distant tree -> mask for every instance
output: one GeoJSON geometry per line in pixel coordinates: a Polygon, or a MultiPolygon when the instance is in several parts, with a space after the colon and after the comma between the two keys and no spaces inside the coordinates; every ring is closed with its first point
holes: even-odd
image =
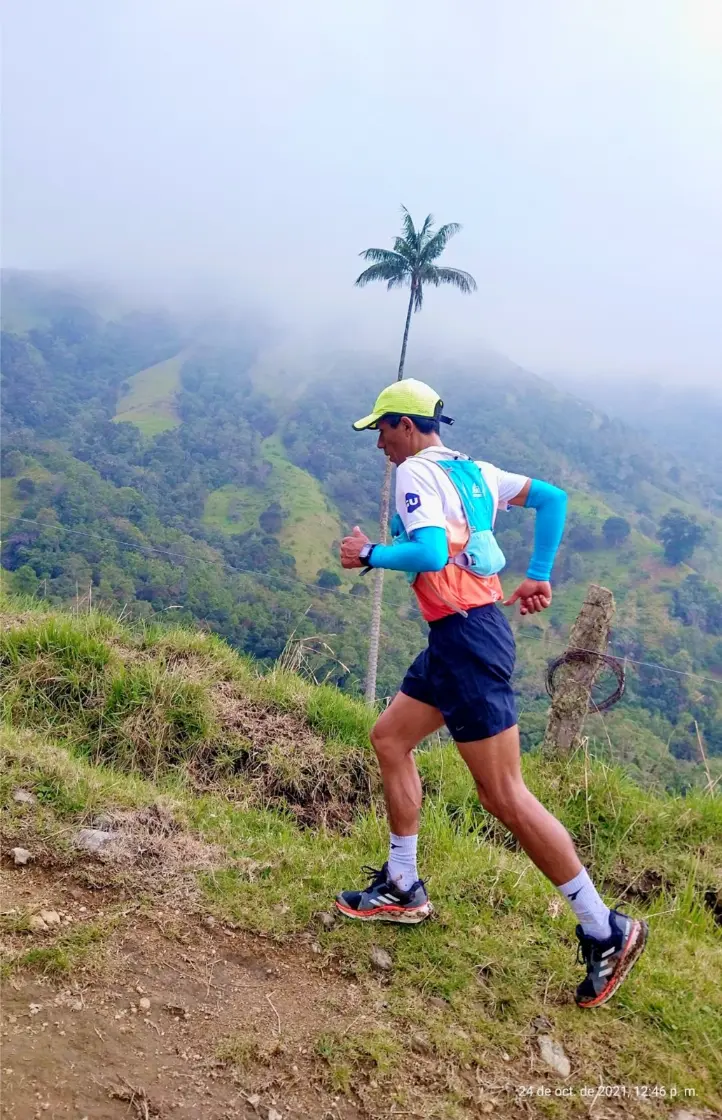
{"type": "Polygon", "coordinates": [[[277,534],[282,528],[284,517],[284,513],[279,503],[275,501],[259,516],[259,523],[262,529],[266,532],[273,535],[277,534]]]}
{"type": "Polygon", "coordinates": [[[37,590],[39,581],[33,568],[28,564],[23,564],[14,572],[14,589],[20,594],[34,595],[37,590]]]}
{"type": "Polygon", "coordinates": [[[669,609],[670,616],[678,618],[687,626],[695,625],[705,632],[715,636],[722,635],[722,594],[716,586],[704,580],[697,574],[691,574],[672,592],[672,602],[669,609]]]}
{"type": "Polygon", "coordinates": [[[352,587],[350,593],[354,597],[368,597],[369,593],[368,586],[360,582],[356,582],[352,587]]]}
{"type": "MultiPolygon", "coordinates": [[[[395,238],[393,250],[370,248],[360,254],[364,260],[374,262],[356,278],[356,286],[361,287],[376,281],[386,282],[388,290],[408,285],[410,292],[397,376],[398,381],[403,378],[407,346],[412,312],[422,310],[424,287],[428,284],[436,287],[450,285],[467,294],[476,290],[476,282],[472,275],[456,268],[440,267],[435,263],[444,251],[449,241],[462,227],[457,223],[445,224],[435,231],[433,227],[433,216],[428,214],[421,228],[417,230],[407,209],[402,207],[402,236],[395,238]]],[[[368,666],[365,685],[366,699],[371,703],[375,700],[383,589],[383,569],[376,569],[370,635],[368,666]]],[[[380,518],[381,540],[386,540],[390,499],[391,462],[387,459],[381,498],[380,518]]]]}
{"type": "Polygon", "coordinates": [[[686,515],[681,509],[673,508],[661,520],[657,536],[663,545],[665,558],[670,564],[674,565],[685,562],[691,558],[695,549],[703,540],[706,534],[705,528],[693,517],[686,515]]]}
{"type": "Polygon", "coordinates": [[[15,487],[15,493],[18,498],[29,498],[35,493],[36,487],[34,480],[28,477],[22,477],[17,480],[15,487]]]}
{"type": "Polygon", "coordinates": [[[602,528],[602,534],[606,543],[611,547],[616,547],[623,543],[630,535],[631,527],[629,523],[625,518],[617,516],[612,516],[604,521],[602,528]]]}
{"type": "Polygon", "coordinates": [[[318,574],[317,581],[318,586],[325,588],[335,588],[341,585],[341,579],[336,572],[326,569],[321,569],[318,574]]]}
{"type": "Polygon", "coordinates": [[[576,551],[591,551],[597,546],[599,542],[595,532],[595,522],[588,518],[584,518],[577,514],[571,514],[566,535],[567,546],[576,551]]]}
{"type": "Polygon", "coordinates": [[[3,452],[1,464],[2,468],[2,477],[14,478],[22,469],[25,462],[25,458],[21,452],[15,449],[10,449],[3,452]]]}

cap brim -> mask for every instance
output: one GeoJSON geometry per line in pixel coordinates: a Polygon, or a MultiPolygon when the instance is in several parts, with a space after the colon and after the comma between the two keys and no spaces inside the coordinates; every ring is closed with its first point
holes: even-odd
{"type": "Polygon", "coordinates": [[[352,426],[355,431],[361,431],[375,428],[378,421],[380,419],[381,413],[373,413],[353,423],[352,426]]]}

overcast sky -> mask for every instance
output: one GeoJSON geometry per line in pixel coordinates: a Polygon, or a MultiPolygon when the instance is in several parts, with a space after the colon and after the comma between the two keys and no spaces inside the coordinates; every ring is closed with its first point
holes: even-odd
{"type": "Polygon", "coordinates": [[[480,287],[475,297],[432,290],[415,324],[409,360],[423,347],[486,344],[538,372],[645,374],[689,382],[722,380],[722,0],[201,0],[6,0],[4,46],[4,265],[18,267],[87,270],[138,278],[139,287],[197,284],[236,299],[250,292],[285,320],[388,346],[394,362],[405,309],[403,294],[353,289],[361,248],[392,243],[403,202],[420,221],[428,213],[464,224],[443,262],[472,271],[480,287]]]}

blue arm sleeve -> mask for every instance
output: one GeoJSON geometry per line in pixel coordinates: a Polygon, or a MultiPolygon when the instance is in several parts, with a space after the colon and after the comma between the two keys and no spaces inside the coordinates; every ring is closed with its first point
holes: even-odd
{"type": "Polygon", "coordinates": [[[566,514],[567,496],[564,491],[548,483],[534,479],[524,505],[536,510],[534,545],[532,558],[526,573],[529,578],[542,581],[549,581],[554,560],[562,537],[566,514]]]}
{"type": "Polygon", "coordinates": [[[407,572],[440,571],[448,561],[448,547],[445,529],[438,527],[429,526],[412,531],[409,542],[392,545],[375,545],[370,560],[370,567],[407,572]]]}

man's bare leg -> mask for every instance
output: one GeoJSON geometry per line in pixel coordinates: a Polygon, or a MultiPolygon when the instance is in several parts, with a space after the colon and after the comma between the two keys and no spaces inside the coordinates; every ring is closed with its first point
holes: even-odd
{"type": "Polygon", "coordinates": [[[482,805],[511,831],[537,867],[557,886],[572,880],[580,871],[582,867],[569,834],[562,824],[535,798],[525,785],[521,771],[518,727],[514,726],[494,736],[474,742],[457,744],[458,749],[473,776],[482,805]]]}
{"type": "Polygon", "coordinates": [[[344,891],[337,895],[336,906],[345,916],[359,920],[378,920],[417,924],[433,912],[424,885],[418,879],[416,867],[416,850],[422,794],[421,784],[412,751],[416,745],[440,727],[443,722],[440,712],[434,708],[400,693],[378,720],[370,736],[380,765],[391,835],[388,860],[383,869],[374,875],[366,890],[344,891]]]}
{"type": "Polygon", "coordinates": [[[443,718],[437,709],[399,692],[390,705],[377,721],[371,733],[371,739],[380,767],[388,816],[391,832],[400,836],[409,836],[418,834],[422,794],[420,779],[412,751],[425,738],[443,725],[443,718]]]}
{"type": "Polygon", "coordinates": [[[514,726],[490,738],[457,745],[474,778],[481,803],[510,830],[533,861],[564,896],[577,917],[581,928],[580,941],[588,973],[576,990],[576,1002],[580,1007],[591,1008],[607,1002],[625,978],[643,950],[648,932],[646,923],[615,911],[610,913],[581,863],[568,832],[558,820],[542,806],[526,787],[521,772],[518,728],[514,726]]]}

